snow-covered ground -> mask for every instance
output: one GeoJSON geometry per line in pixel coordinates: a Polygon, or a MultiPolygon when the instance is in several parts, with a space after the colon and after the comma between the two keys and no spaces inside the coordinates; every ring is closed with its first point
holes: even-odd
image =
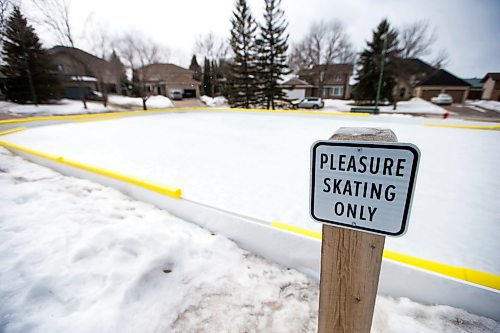
{"type": "MultiPolygon", "coordinates": [[[[142,99],[139,97],[130,97],[115,95],[109,95],[108,100],[111,105],[104,107],[103,102],[87,101],[87,109],[84,109],[82,101],[77,100],[63,99],[54,104],[41,104],[37,106],[29,104],[25,105],[2,101],[0,101],[0,112],[17,115],[32,116],[70,115],[126,111],[131,109],[142,109],[142,99]]],[[[147,101],[147,105],[148,109],[170,108],[174,106],[170,99],[164,96],[159,95],[157,96],[151,96],[147,101]]]]}
{"type": "Polygon", "coordinates": [[[466,103],[467,105],[478,106],[493,111],[500,112],[500,102],[498,101],[484,100],[467,100],[466,103]]]}
{"type": "Polygon", "coordinates": [[[56,104],[41,104],[37,106],[30,104],[19,104],[8,102],[0,101],[0,112],[18,115],[29,116],[70,115],[92,113],[102,113],[104,112],[119,111],[123,109],[114,107],[106,107],[100,102],[87,101],[87,109],[84,109],[82,102],[77,100],[63,99],[56,104]]]}
{"type": "MultiPolygon", "coordinates": [[[[434,114],[441,115],[446,113],[446,110],[441,107],[420,98],[415,97],[408,101],[401,101],[397,103],[397,109],[393,110],[393,105],[379,106],[380,112],[387,113],[394,113],[417,114],[434,114]]],[[[325,110],[333,110],[343,112],[349,112],[354,103],[354,100],[341,100],[325,99],[325,110]]]]}
{"type": "MultiPolygon", "coordinates": [[[[143,105],[142,98],[138,97],[132,97],[116,95],[109,95],[108,100],[110,103],[122,106],[138,108],[142,109],[143,105]]],[[[167,108],[174,107],[174,105],[169,98],[162,95],[157,95],[155,96],[151,96],[147,99],[146,104],[148,109],[167,108]]]]}
{"type": "Polygon", "coordinates": [[[412,142],[420,148],[422,155],[408,233],[402,238],[387,238],[386,248],[392,250],[449,264],[500,274],[500,262],[497,255],[500,251],[498,214],[500,198],[498,168],[500,161],[500,132],[422,126],[422,119],[396,116],[350,117],[303,116],[279,114],[245,114],[229,112],[192,112],[188,113],[154,115],[94,123],[84,123],[41,127],[5,136],[4,140],[65,157],[182,189],[185,198],[267,221],[277,221],[320,231],[321,225],[312,221],[309,215],[309,161],[310,147],[315,140],[328,138],[338,127],[390,127],[402,142],[412,142]]]}
{"type": "MultiPolygon", "coordinates": [[[[135,201],[116,191],[87,181],[63,176],[50,170],[25,161],[0,148],[0,331],[5,333],[56,332],[117,332],[315,332],[318,301],[318,284],[300,273],[276,265],[242,250],[230,241],[172,216],[150,205],[135,201]]],[[[376,303],[372,333],[493,332],[499,328],[498,322],[446,306],[426,306],[406,300],[379,296],[376,303]]]]}
{"type": "Polygon", "coordinates": [[[227,100],[225,97],[221,96],[217,96],[213,98],[205,95],[204,95],[200,97],[200,100],[205,104],[210,107],[220,107],[227,106],[227,100]]]}

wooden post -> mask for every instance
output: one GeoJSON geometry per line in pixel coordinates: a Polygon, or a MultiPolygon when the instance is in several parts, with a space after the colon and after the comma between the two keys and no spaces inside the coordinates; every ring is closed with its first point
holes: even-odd
{"type": "MultiPolygon", "coordinates": [[[[335,332],[350,333],[370,333],[381,265],[385,236],[326,225],[323,225],[322,240],[322,247],[318,328],[319,333],[335,332]]],[[[374,141],[397,142],[395,134],[390,129],[368,128],[341,128],[329,139],[344,141],[374,141]]]]}

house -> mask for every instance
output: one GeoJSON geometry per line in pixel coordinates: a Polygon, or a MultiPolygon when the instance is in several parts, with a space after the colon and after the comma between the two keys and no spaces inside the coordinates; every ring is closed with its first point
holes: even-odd
{"type": "Polygon", "coordinates": [[[441,93],[447,93],[452,97],[454,102],[460,103],[464,103],[468,96],[470,88],[470,84],[443,69],[439,69],[434,72],[416,84],[414,91],[414,96],[427,100],[431,100],[431,98],[437,96],[441,93]]]}
{"type": "Polygon", "coordinates": [[[142,83],[146,92],[156,95],[163,95],[168,96],[172,90],[181,90],[184,97],[200,97],[200,83],[193,79],[193,71],[173,64],[163,63],[156,63],[138,69],[137,71],[138,81],[142,83]]]}
{"type": "Polygon", "coordinates": [[[77,48],[66,47],[62,46],[57,46],[48,50],[51,61],[58,71],[60,80],[66,92],[66,97],[79,100],[82,87],[87,95],[92,90],[104,92],[121,92],[121,72],[117,72],[111,64],[105,60],[77,48]]]}
{"type": "Polygon", "coordinates": [[[483,87],[484,91],[483,89],[482,99],[492,100],[496,101],[500,101],[500,73],[487,73],[485,77],[482,79],[483,87]]]}
{"type": "Polygon", "coordinates": [[[337,99],[348,99],[350,96],[350,91],[349,80],[353,71],[353,64],[330,64],[328,65],[316,65],[309,69],[304,69],[298,72],[300,80],[305,82],[311,86],[306,88],[305,93],[306,96],[310,96],[337,99]]]}
{"type": "Polygon", "coordinates": [[[471,78],[469,79],[464,79],[464,82],[465,81],[471,85],[467,99],[476,100],[478,100],[482,98],[483,90],[483,86],[482,79],[480,78],[471,78]]]}
{"type": "Polygon", "coordinates": [[[302,99],[306,96],[306,90],[314,87],[306,82],[297,78],[291,78],[280,85],[283,90],[285,94],[285,98],[289,100],[302,99]]]}
{"type": "Polygon", "coordinates": [[[400,58],[396,58],[393,63],[396,81],[396,84],[394,88],[394,95],[399,100],[407,100],[413,97],[414,89],[418,82],[432,74],[436,69],[425,62],[417,58],[410,58],[404,59],[400,58]]]}

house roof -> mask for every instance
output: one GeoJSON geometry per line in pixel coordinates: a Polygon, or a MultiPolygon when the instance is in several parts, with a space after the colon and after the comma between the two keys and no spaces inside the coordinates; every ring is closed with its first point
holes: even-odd
{"type": "Polygon", "coordinates": [[[188,69],[183,68],[174,64],[164,63],[158,63],[141,67],[143,68],[138,69],[144,76],[144,81],[167,81],[168,83],[187,84],[199,84],[199,82],[193,79],[193,71],[188,69]]]}
{"type": "Polygon", "coordinates": [[[490,78],[495,81],[500,81],[500,73],[487,73],[483,79],[482,78],[482,82],[484,82],[489,78],[490,78]]]}
{"type": "Polygon", "coordinates": [[[472,89],[482,89],[483,87],[483,82],[481,78],[471,78],[467,79],[464,79],[464,81],[468,82],[471,86],[472,89]]]}
{"type": "Polygon", "coordinates": [[[397,66],[399,71],[409,75],[415,75],[424,74],[428,75],[436,70],[436,68],[417,58],[409,58],[405,59],[397,58],[393,60],[396,66],[397,66]]]}
{"type": "Polygon", "coordinates": [[[64,53],[69,55],[82,62],[87,63],[98,63],[105,66],[108,66],[108,62],[105,60],[89,53],[77,48],[68,47],[62,46],[55,46],[47,51],[49,55],[54,55],[60,53],[64,53]]]}
{"type": "Polygon", "coordinates": [[[281,86],[289,86],[306,87],[312,87],[312,85],[305,81],[297,78],[292,78],[282,83],[281,86]]]}
{"type": "Polygon", "coordinates": [[[431,74],[419,82],[416,86],[470,86],[469,83],[459,78],[443,69],[440,69],[435,71],[431,74]]]}
{"type": "Polygon", "coordinates": [[[324,65],[326,64],[320,65],[316,65],[309,69],[304,69],[300,71],[299,70],[299,75],[306,75],[317,74],[321,72],[326,70],[327,72],[334,73],[349,73],[349,74],[353,72],[353,64],[349,63],[341,63],[337,64],[332,64],[324,65]]]}

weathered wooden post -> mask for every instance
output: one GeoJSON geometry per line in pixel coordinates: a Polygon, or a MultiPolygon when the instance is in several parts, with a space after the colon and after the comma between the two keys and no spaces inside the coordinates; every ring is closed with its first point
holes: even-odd
{"type": "Polygon", "coordinates": [[[311,153],[312,160],[311,185],[311,216],[316,220],[323,223],[318,333],[335,332],[370,333],[385,239],[385,235],[400,236],[406,231],[419,156],[418,148],[408,144],[398,144],[395,134],[390,129],[368,128],[341,128],[327,141],[319,141],[313,145],[311,153]]]}

